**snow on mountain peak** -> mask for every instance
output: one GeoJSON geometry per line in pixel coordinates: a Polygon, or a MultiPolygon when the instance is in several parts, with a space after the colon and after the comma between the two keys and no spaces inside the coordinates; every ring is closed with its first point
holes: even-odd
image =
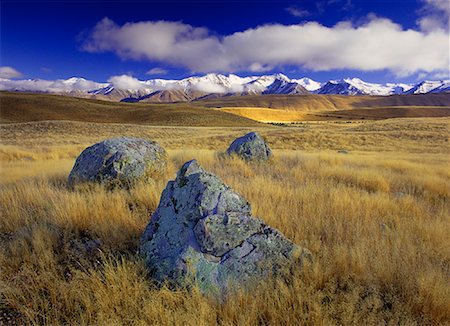
{"type": "Polygon", "coordinates": [[[302,86],[306,89],[311,92],[318,90],[322,85],[321,83],[313,80],[307,77],[302,77],[304,78],[290,80],[293,82],[295,82],[302,86]]]}
{"type": "Polygon", "coordinates": [[[67,79],[49,80],[36,79],[20,80],[0,79],[0,90],[58,93],[64,93],[76,95],[100,95],[116,99],[127,98],[137,99],[155,92],[172,90],[199,97],[198,92],[205,94],[242,95],[249,94],[304,94],[308,92],[319,94],[364,95],[384,95],[450,92],[450,80],[432,81],[426,80],[416,84],[392,83],[383,84],[366,82],[358,78],[346,78],[338,80],[331,80],[325,83],[321,83],[306,77],[298,79],[292,79],[281,73],[269,75],[241,77],[234,74],[228,75],[213,73],[201,76],[193,76],[178,80],[161,79],[139,80],[133,77],[125,75],[111,77],[107,83],[99,83],[79,77],[72,77],[67,79]]]}
{"type": "Polygon", "coordinates": [[[426,80],[417,84],[407,91],[408,94],[413,94],[426,93],[435,92],[440,89],[444,90],[449,87],[450,80],[446,80],[434,81],[426,80]]]}

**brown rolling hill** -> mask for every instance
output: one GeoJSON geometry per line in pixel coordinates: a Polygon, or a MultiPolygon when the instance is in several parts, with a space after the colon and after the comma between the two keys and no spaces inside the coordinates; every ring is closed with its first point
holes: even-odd
{"type": "Polygon", "coordinates": [[[64,120],[88,122],[115,123],[178,126],[251,126],[260,125],[255,121],[247,118],[221,111],[207,108],[200,108],[187,103],[161,104],[120,103],[78,98],[56,95],[24,93],[0,92],[0,123],[10,123],[53,120],[64,120]]]}
{"type": "Polygon", "coordinates": [[[162,91],[157,91],[146,96],[139,98],[139,103],[157,103],[184,102],[188,102],[192,101],[197,98],[203,97],[208,93],[198,92],[185,92],[181,90],[160,90],[162,91]]]}
{"type": "Polygon", "coordinates": [[[303,112],[312,112],[346,110],[357,108],[390,107],[395,106],[436,106],[450,107],[450,93],[442,93],[440,94],[426,94],[404,95],[380,96],[356,96],[334,95],[262,95],[231,97],[224,97],[193,102],[196,105],[206,107],[218,108],[241,107],[253,107],[302,111],[303,112]]]}
{"type": "Polygon", "coordinates": [[[393,118],[409,118],[432,117],[450,117],[450,107],[434,106],[395,106],[391,107],[358,108],[346,110],[325,111],[311,112],[304,112],[300,110],[277,109],[248,107],[230,107],[215,109],[248,118],[257,121],[267,123],[288,123],[306,121],[343,120],[377,120],[393,118]]]}
{"type": "MultiPolygon", "coordinates": [[[[186,103],[123,103],[44,94],[0,92],[0,123],[9,123],[52,120],[64,120],[88,122],[116,123],[177,126],[255,126],[262,122],[289,122],[323,120],[381,119],[407,117],[441,117],[450,116],[450,94],[402,95],[382,97],[368,96],[308,95],[264,95],[212,98],[186,103]]],[[[160,94],[169,96],[177,94],[160,94]]]]}
{"type": "Polygon", "coordinates": [[[314,114],[307,114],[304,120],[334,120],[338,119],[349,120],[359,120],[363,119],[372,120],[377,120],[393,118],[409,118],[432,117],[450,117],[450,107],[436,106],[392,106],[388,107],[360,108],[345,110],[322,112],[314,114]]]}

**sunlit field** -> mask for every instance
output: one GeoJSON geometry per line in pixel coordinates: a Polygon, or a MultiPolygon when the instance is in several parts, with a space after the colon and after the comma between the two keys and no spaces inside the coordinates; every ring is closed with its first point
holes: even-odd
{"type": "Polygon", "coordinates": [[[449,118],[421,118],[378,121],[301,123],[289,126],[223,127],[167,127],[71,122],[37,122],[1,125],[0,168],[0,323],[63,324],[255,325],[406,324],[450,324],[450,203],[449,118]],[[255,215],[313,253],[315,260],[286,279],[264,282],[252,292],[237,294],[222,302],[202,296],[197,289],[172,289],[156,287],[147,277],[143,262],[136,253],[142,232],[158,203],[161,192],[183,163],[195,157],[204,168],[216,174],[251,203],[255,215]],[[142,183],[129,190],[106,190],[99,186],[70,190],[65,182],[76,157],[85,147],[103,139],[120,135],[144,137],[159,142],[169,152],[169,169],[162,179],[142,183]],[[254,129],[264,136],[274,152],[274,159],[266,164],[248,164],[236,159],[222,159],[220,155],[234,138],[254,129]],[[87,242],[97,244],[91,251],[82,250],[87,242]]]}

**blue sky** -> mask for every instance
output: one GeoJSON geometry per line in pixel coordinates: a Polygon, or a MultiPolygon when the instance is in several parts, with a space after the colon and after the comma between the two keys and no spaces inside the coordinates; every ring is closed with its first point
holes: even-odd
{"type": "Polygon", "coordinates": [[[116,75],[129,74],[139,79],[160,78],[178,78],[210,72],[235,73],[242,76],[282,72],[293,78],[307,76],[320,81],[353,76],[372,82],[414,82],[422,78],[448,78],[448,17],[450,4],[446,1],[436,0],[364,1],[358,0],[287,1],[65,1],[1,0],[1,51],[0,66],[12,67],[21,73],[20,78],[56,79],[77,76],[103,82],[116,75]]]}

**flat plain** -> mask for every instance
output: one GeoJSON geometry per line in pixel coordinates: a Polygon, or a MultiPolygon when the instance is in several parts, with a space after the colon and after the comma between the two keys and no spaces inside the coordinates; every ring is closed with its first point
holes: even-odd
{"type": "MultiPolygon", "coordinates": [[[[450,324],[450,213],[449,124],[448,109],[434,99],[427,105],[400,103],[388,112],[407,106],[401,118],[381,117],[371,111],[362,119],[360,110],[372,110],[341,104],[337,109],[303,110],[285,106],[279,107],[260,102],[252,104],[210,101],[195,104],[151,105],[118,104],[45,95],[38,96],[2,94],[0,162],[0,321],[39,324],[146,324],[250,325],[297,324],[319,325],[342,324],[450,324]],[[223,302],[216,302],[201,295],[197,289],[180,289],[158,288],[148,281],[142,261],[136,252],[142,232],[158,203],[161,192],[183,163],[195,157],[204,168],[216,174],[251,203],[254,214],[299,244],[310,249],[315,258],[313,262],[287,279],[266,282],[252,293],[240,293],[223,302]],[[156,140],[169,152],[169,169],[162,179],[140,184],[130,190],[106,190],[98,186],[70,191],[65,182],[76,157],[86,146],[113,136],[133,136],[156,140]],[[274,151],[274,159],[267,164],[257,165],[219,157],[231,141],[249,131],[259,131],[274,151]],[[280,125],[264,124],[221,109],[237,106],[244,109],[286,110],[292,114],[333,115],[326,112],[347,111],[329,119],[289,119],[280,125]],[[98,239],[102,246],[89,256],[79,250],[80,242],[98,239]],[[76,108],[76,115],[67,115],[67,106],[76,108]]],[[[395,105],[381,103],[377,110],[395,105]]]]}

